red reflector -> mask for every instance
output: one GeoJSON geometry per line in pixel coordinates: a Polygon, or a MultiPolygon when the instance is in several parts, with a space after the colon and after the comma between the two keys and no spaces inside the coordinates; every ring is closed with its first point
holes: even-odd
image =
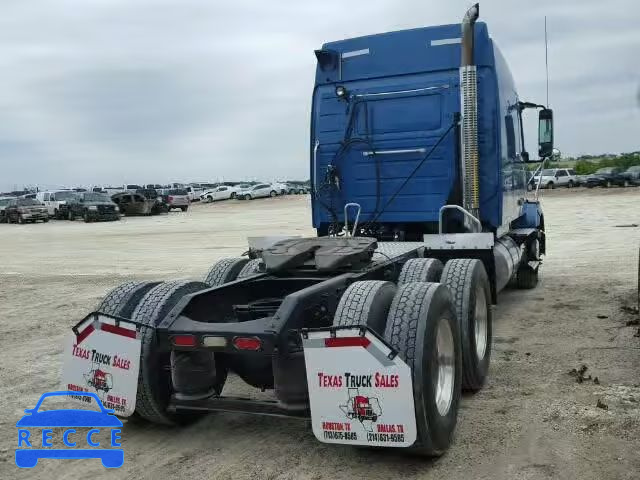
{"type": "Polygon", "coordinates": [[[92,324],[87,327],[81,332],[77,335],[76,340],[77,344],[79,344],[91,334],[95,329],[93,325],[94,324],[92,324]]]}
{"type": "Polygon", "coordinates": [[[136,331],[134,330],[128,329],[114,325],[104,323],[101,326],[101,330],[130,338],[136,338],[136,331]]]}
{"type": "Polygon", "coordinates": [[[237,337],[233,339],[233,344],[236,349],[243,350],[247,350],[256,351],[261,349],[262,345],[261,340],[256,337],[237,337]]]}
{"type": "Polygon", "coordinates": [[[195,347],[197,342],[196,343],[196,338],[192,335],[177,335],[173,336],[171,340],[173,345],[183,347],[195,347]]]}
{"type": "Polygon", "coordinates": [[[362,347],[366,348],[371,344],[370,340],[365,337],[337,337],[333,338],[325,338],[325,347],[362,347]]]}

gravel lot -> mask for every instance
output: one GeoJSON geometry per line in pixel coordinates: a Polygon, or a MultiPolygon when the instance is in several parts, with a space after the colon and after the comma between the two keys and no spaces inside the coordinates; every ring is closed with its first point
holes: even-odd
{"type": "Polygon", "coordinates": [[[123,429],[125,464],[120,470],[105,470],[98,461],[65,461],[43,460],[32,470],[18,470],[13,459],[17,435],[15,423],[43,392],[58,389],[63,338],[71,326],[92,309],[109,289],[129,279],[201,278],[214,260],[243,253],[247,236],[281,233],[310,234],[308,197],[288,197],[242,202],[235,201],[195,206],[188,212],[146,218],[127,218],[119,222],[88,224],[62,221],[33,225],[0,225],[0,405],[0,478],[100,478],[321,479],[364,478],[375,480],[447,478],[452,479],[626,479],[639,478],[640,459],[640,338],[633,337],[639,327],[625,325],[636,317],[621,310],[621,305],[634,305],[640,228],[616,226],[640,223],[640,189],[557,190],[544,192],[549,254],[542,268],[542,283],[533,291],[504,291],[495,310],[493,358],[489,383],[479,394],[463,397],[455,442],[446,456],[434,461],[405,457],[393,452],[328,446],[317,442],[305,421],[217,413],[190,427],[178,430],[127,423],[123,429]],[[567,372],[584,364],[597,380],[579,383],[567,372]],[[595,407],[599,399],[608,409],[595,407]]]}

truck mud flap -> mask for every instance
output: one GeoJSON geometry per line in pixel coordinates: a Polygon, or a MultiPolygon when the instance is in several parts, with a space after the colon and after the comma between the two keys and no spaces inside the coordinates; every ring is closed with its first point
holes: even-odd
{"type": "MultiPolygon", "coordinates": [[[[97,394],[105,408],[114,410],[116,415],[126,417],[133,414],[136,403],[141,343],[135,323],[121,318],[97,312],[89,315],[75,326],[65,339],[65,346],[63,352],[63,362],[62,381],[64,389],[69,391],[92,392],[97,394]]],[[[74,400],[84,403],[95,403],[92,397],[82,396],[69,396],[74,400]]]]}
{"type": "Polygon", "coordinates": [[[306,368],[313,433],[320,442],[385,447],[409,447],[416,441],[417,433],[413,394],[412,377],[410,369],[389,346],[372,331],[364,327],[331,327],[333,328],[301,331],[306,368]]]}

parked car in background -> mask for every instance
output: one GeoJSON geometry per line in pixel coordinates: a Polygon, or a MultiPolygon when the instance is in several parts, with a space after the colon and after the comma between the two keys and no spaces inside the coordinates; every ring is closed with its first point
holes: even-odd
{"type": "Polygon", "coordinates": [[[113,194],[120,193],[126,191],[124,187],[125,186],[116,187],[110,186],[106,186],[108,187],[102,187],[102,192],[107,194],[110,196],[115,195],[113,194]]]}
{"type": "Polygon", "coordinates": [[[586,186],[588,175],[576,175],[576,181],[578,186],[586,186]]]}
{"type": "Polygon", "coordinates": [[[632,166],[627,169],[623,173],[627,178],[631,184],[636,185],[640,185],[640,165],[635,165],[637,166],[632,166]]]}
{"type": "Polygon", "coordinates": [[[309,190],[307,186],[302,184],[291,184],[291,183],[287,185],[288,193],[291,194],[305,194],[309,192],[309,190]]]}
{"type": "Polygon", "coordinates": [[[68,209],[67,218],[72,221],[79,217],[87,223],[94,221],[109,221],[120,220],[119,207],[113,202],[108,194],[96,192],[84,192],[76,194],[76,197],[68,202],[68,209]]]}
{"type": "Polygon", "coordinates": [[[277,192],[277,194],[282,195],[288,194],[289,190],[289,186],[285,183],[277,182],[271,184],[273,187],[277,192]]]}
{"type": "Polygon", "coordinates": [[[134,193],[138,190],[144,188],[140,185],[134,184],[126,184],[123,190],[129,192],[134,193]]]}
{"type": "Polygon", "coordinates": [[[215,201],[231,199],[235,198],[237,193],[238,189],[235,187],[224,185],[219,186],[204,192],[200,195],[200,200],[206,202],[211,202],[215,201]]]}
{"type": "Polygon", "coordinates": [[[203,192],[203,188],[191,186],[187,186],[183,188],[186,191],[190,201],[192,202],[200,200],[200,196],[203,192]]]}
{"type": "Polygon", "coordinates": [[[127,216],[142,215],[152,215],[156,206],[156,199],[147,199],[144,195],[137,193],[123,192],[111,196],[111,200],[118,206],[121,213],[127,216]]]}
{"type": "Polygon", "coordinates": [[[190,203],[189,197],[187,191],[181,188],[172,188],[170,189],[166,189],[161,192],[164,200],[169,210],[176,209],[181,209],[184,213],[188,210],[190,203]]]}
{"type": "Polygon", "coordinates": [[[52,191],[37,192],[36,199],[43,203],[47,208],[49,216],[56,219],[63,219],[68,217],[68,207],[67,203],[75,198],[78,193],[74,190],[56,190],[52,191]]]}
{"type": "Polygon", "coordinates": [[[277,196],[278,193],[274,185],[264,183],[262,184],[253,185],[236,193],[236,198],[244,200],[251,200],[256,198],[269,197],[269,196],[273,197],[277,196]]]}
{"type": "Polygon", "coordinates": [[[534,188],[535,188],[540,180],[540,188],[547,188],[552,189],[561,186],[572,188],[578,185],[577,175],[573,169],[544,169],[541,173],[541,181],[540,178],[540,173],[534,176],[531,181],[534,188]]]}
{"type": "Polygon", "coordinates": [[[41,219],[45,223],[49,221],[49,217],[46,206],[34,198],[18,198],[10,200],[4,211],[7,223],[18,223],[23,224],[29,222],[33,222],[34,223],[41,219]]]}
{"type": "Polygon", "coordinates": [[[630,181],[623,173],[622,167],[606,167],[598,169],[594,174],[588,176],[586,187],[591,188],[601,186],[609,188],[615,185],[622,186],[626,186],[630,185],[630,181]]]}
{"type": "Polygon", "coordinates": [[[7,206],[11,203],[11,201],[15,200],[15,197],[0,197],[0,223],[5,223],[6,221],[5,211],[7,206]]]}
{"type": "Polygon", "coordinates": [[[142,195],[146,198],[150,200],[154,200],[155,204],[152,210],[152,214],[167,213],[169,210],[168,206],[160,192],[155,189],[149,188],[143,188],[145,189],[140,189],[135,192],[142,195]]]}

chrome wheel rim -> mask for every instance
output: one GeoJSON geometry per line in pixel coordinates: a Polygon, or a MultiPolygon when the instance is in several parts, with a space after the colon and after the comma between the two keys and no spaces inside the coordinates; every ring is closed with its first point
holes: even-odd
{"type": "Polygon", "coordinates": [[[439,320],[436,338],[437,376],[435,394],[435,401],[438,412],[441,416],[445,416],[449,411],[453,398],[455,371],[455,360],[454,362],[455,351],[452,331],[448,319],[444,318],[439,320]]]}
{"type": "Polygon", "coordinates": [[[475,303],[475,317],[474,321],[475,325],[475,337],[476,351],[478,359],[481,360],[484,358],[486,352],[487,344],[488,321],[487,318],[487,303],[484,290],[481,285],[476,286],[475,303]]]}

